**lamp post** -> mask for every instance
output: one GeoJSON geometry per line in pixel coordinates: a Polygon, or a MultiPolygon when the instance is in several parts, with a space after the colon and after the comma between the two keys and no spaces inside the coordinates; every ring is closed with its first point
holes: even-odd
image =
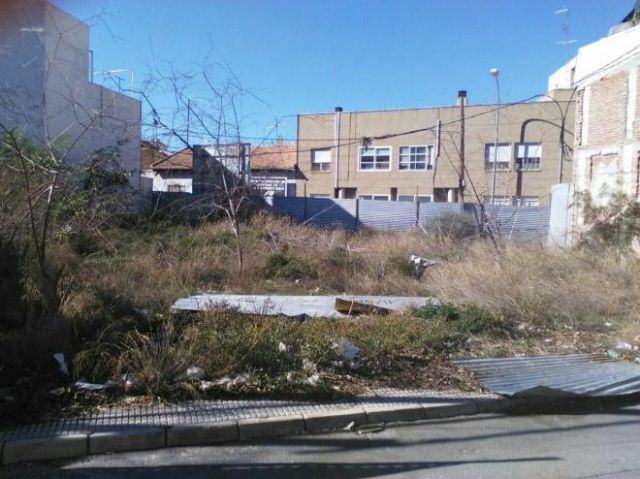
{"type": "Polygon", "coordinates": [[[489,72],[491,76],[495,78],[496,83],[497,95],[497,104],[495,122],[494,154],[493,162],[492,175],[491,202],[491,204],[495,204],[496,184],[496,175],[498,152],[499,127],[500,95],[499,74],[499,70],[496,68],[491,68],[489,72]]]}

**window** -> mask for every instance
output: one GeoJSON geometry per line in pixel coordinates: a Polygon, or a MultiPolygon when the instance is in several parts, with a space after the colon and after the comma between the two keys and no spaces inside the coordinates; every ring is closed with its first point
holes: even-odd
{"type": "Polygon", "coordinates": [[[170,192],[184,192],[185,190],[184,185],[178,184],[168,184],[167,187],[167,191],[170,192]]]}
{"type": "Polygon", "coordinates": [[[509,196],[499,196],[491,197],[489,196],[486,201],[486,203],[492,205],[490,204],[501,206],[509,206],[513,205],[514,201],[513,197],[509,196]]]}
{"type": "Polygon", "coordinates": [[[425,145],[421,146],[399,146],[399,155],[398,170],[424,170],[433,168],[431,160],[433,147],[429,145],[425,145]]]}
{"type": "Polygon", "coordinates": [[[361,194],[357,196],[359,199],[368,200],[388,201],[389,199],[389,195],[383,194],[361,194]]]}
{"type": "Polygon", "coordinates": [[[498,144],[497,154],[496,156],[495,144],[485,144],[485,171],[492,171],[494,167],[494,163],[496,161],[495,168],[499,170],[504,170],[508,169],[511,161],[511,145],[506,143],[504,144],[498,144]]]}
{"type": "Polygon", "coordinates": [[[432,202],[432,196],[430,195],[399,195],[398,197],[398,201],[423,203],[432,202]]]}
{"type": "Polygon", "coordinates": [[[516,145],[516,153],[515,168],[518,170],[539,170],[541,166],[541,143],[522,143],[516,145]]]}
{"type": "Polygon", "coordinates": [[[359,154],[359,160],[360,170],[390,170],[391,160],[391,147],[360,147],[359,154]]]}
{"type": "Polygon", "coordinates": [[[331,148],[324,148],[322,149],[315,149],[311,151],[311,171],[330,171],[331,159],[331,148]]]}
{"type": "Polygon", "coordinates": [[[540,206],[539,201],[539,197],[537,196],[522,196],[524,197],[516,198],[514,203],[519,206],[530,207],[536,207],[540,206]]]}

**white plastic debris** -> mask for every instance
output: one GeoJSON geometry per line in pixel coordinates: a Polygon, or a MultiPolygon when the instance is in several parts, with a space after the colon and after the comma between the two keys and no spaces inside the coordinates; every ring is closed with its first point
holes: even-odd
{"type": "Polygon", "coordinates": [[[356,422],[352,421],[345,427],[344,428],[345,431],[350,431],[355,427],[355,423],[356,422]]]}
{"type": "Polygon", "coordinates": [[[201,368],[197,366],[191,366],[187,368],[186,373],[186,378],[189,379],[195,379],[200,380],[204,379],[205,375],[205,371],[201,368]]]}
{"type": "Polygon", "coordinates": [[[215,385],[221,386],[232,387],[248,384],[250,379],[243,375],[239,375],[233,378],[226,376],[216,381],[215,380],[215,385]]]}
{"type": "Polygon", "coordinates": [[[303,358],[302,362],[302,366],[303,370],[309,373],[315,373],[317,370],[317,365],[312,361],[306,358],[303,358]]]}
{"type": "Polygon", "coordinates": [[[359,369],[361,365],[359,361],[349,361],[348,366],[349,369],[351,370],[355,370],[359,369]]]}
{"type": "Polygon", "coordinates": [[[216,386],[216,383],[212,381],[201,381],[199,385],[199,389],[202,391],[206,391],[216,386]]]}
{"type": "Polygon", "coordinates": [[[291,349],[291,347],[287,345],[281,341],[280,343],[279,341],[278,350],[280,352],[289,352],[291,349]]]}
{"type": "Polygon", "coordinates": [[[633,345],[625,341],[619,340],[615,344],[614,348],[618,350],[632,351],[634,349],[633,345]]]}
{"type": "Polygon", "coordinates": [[[414,275],[416,280],[420,279],[424,272],[427,268],[436,264],[436,262],[420,256],[411,254],[409,257],[409,264],[413,266],[414,270],[414,275]]]}
{"type": "Polygon", "coordinates": [[[62,374],[69,375],[69,371],[67,362],[65,360],[64,354],[62,353],[55,353],[53,356],[59,366],[59,370],[62,374]]]}
{"type": "Polygon", "coordinates": [[[314,386],[319,382],[320,378],[319,374],[315,373],[314,374],[308,377],[305,381],[307,384],[314,386]]]}
{"type": "Polygon", "coordinates": [[[129,392],[135,385],[135,380],[133,376],[132,375],[127,373],[127,374],[123,375],[123,385],[125,392],[129,392]]]}
{"type": "Polygon", "coordinates": [[[75,387],[82,390],[93,391],[100,391],[104,390],[107,386],[106,384],[102,384],[90,383],[85,381],[84,378],[80,378],[82,379],[77,380],[74,384],[75,387]]]}
{"type": "Polygon", "coordinates": [[[348,360],[352,360],[356,358],[360,351],[360,349],[356,346],[347,338],[343,336],[339,339],[337,343],[333,343],[332,347],[335,353],[339,356],[344,358],[348,360]]]}

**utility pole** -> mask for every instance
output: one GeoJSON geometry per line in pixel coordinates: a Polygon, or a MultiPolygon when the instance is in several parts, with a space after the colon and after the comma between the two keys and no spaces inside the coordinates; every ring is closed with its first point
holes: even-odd
{"type": "Polygon", "coordinates": [[[495,120],[495,129],[494,150],[493,161],[492,176],[491,199],[491,205],[495,204],[496,184],[496,173],[498,157],[499,135],[500,106],[501,108],[500,99],[499,72],[498,68],[492,68],[490,71],[490,75],[495,78],[497,93],[497,104],[495,120]]]}
{"type": "Polygon", "coordinates": [[[458,199],[459,205],[462,213],[464,205],[465,174],[465,106],[467,99],[467,93],[464,89],[458,92],[458,101],[460,109],[461,132],[460,136],[459,157],[459,176],[458,199]]]}
{"type": "Polygon", "coordinates": [[[190,104],[191,102],[190,98],[187,98],[187,123],[186,140],[187,144],[191,144],[189,143],[190,123],[190,116],[191,108],[190,104]]]}

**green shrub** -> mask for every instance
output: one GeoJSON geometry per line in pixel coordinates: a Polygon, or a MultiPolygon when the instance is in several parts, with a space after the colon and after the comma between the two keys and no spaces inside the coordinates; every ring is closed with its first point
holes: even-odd
{"type": "Polygon", "coordinates": [[[278,253],[268,256],[266,263],[266,275],[271,278],[282,278],[291,280],[302,279],[313,279],[317,278],[317,270],[311,263],[288,253],[278,253]]]}
{"type": "Polygon", "coordinates": [[[414,315],[419,318],[427,320],[431,320],[438,324],[434,326],[436,328],[444,325],[448,331],[467,337],[472,336],[507,337],[514,334],[514,330],[512,322],[501,318],[496,318],[493,314],[479,306],[473,305],[467,305],[457,306],[445,303],[437,305],[430,304],[414,310],[414,315]]]}
{"type": "Polygon", "coordinates": [[[399,255],[394,255],[389,258],[388,262],[391,267],[404,276],[409,277],[415,277],[415,270],[413,265],[408,261],[408,257],[403,256],[399,255]]]}

